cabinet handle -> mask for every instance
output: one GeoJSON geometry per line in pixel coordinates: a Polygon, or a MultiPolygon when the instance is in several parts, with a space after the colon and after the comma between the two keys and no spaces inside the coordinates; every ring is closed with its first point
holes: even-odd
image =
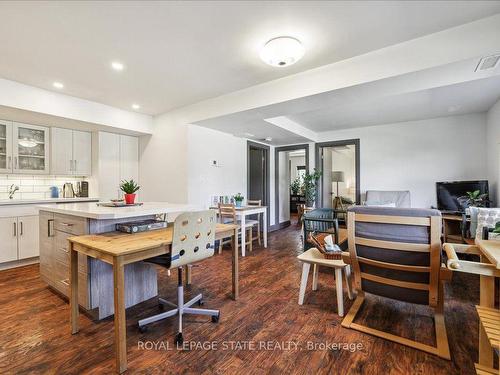
{"type": "Polygon", "coordinates": [[[10,155],[8,158],[8,169],[12,169],[12,158],[10,155]]]}
{"type": "Polygon", "coordinates": [[[60,250],[66,253],[69,253],[69,250],[63,247],[61,247],[60,250]]]}
{"type": "Polygon", "coordinates": [[[18,162],[18,158],[16,157],[14,157],[14,169],[17,169],[15,170],[19,169],[18,162]]]}
{"type": "Polygon", "coordinates": [[[23,234],[23,223],[21,220],[20,225],[20,236],[24,235],[23,234]]]}
{"type": "Polygon", "coordinates": [[[13,236],[16,237],[17,235],[17,226],[16,222],[13,223],[13,227],[14,231],[13,232],[13,236]]]}
{"type": "Polygon", "coordinates": [[[71,285],[69,283],[69,279],[65,279],[60,281],[61,283],[66,285],[67,286],[71,285]]]}
{"type": "Polygon", "coordinates": [[[54,236],[53,231],[54,219],[49,219],[48,222],[48,231],[47,233],[48,237],[52,237],[54,236]]]}
{"type": "Polygon", "coordinates": [[[74,162],[74,170],[72,171],[76,172],[77,170],[77,160],[72,161],[74,162]]]}
{"type": "Polygon", "coordinates": [[[67,223],[61,222],[60,225],[68,227],[70,227],[74,225],[73,223],[67,223]]]}

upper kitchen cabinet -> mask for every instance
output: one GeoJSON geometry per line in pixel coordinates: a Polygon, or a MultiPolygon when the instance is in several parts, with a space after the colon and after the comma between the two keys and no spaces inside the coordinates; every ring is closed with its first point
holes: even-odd
{"type": "Polygon", "coordinates": [[[138,182],[139,168],[139,151],[138,138],[133,136],[122,135],[104,132],[99,132],[98,137],[96,159],[96,175],[98,190],[97,195],[103,200],[118,199],[123,197],[119,187],[121,180],[128,180],[133,179],[138,182]]]}
{"type": "Polygon", "coordinates": [[[51,150],[52,174],[57,175],[66,175],[87,176],[91,176],[92,142],[92,137],[90,132],[79,131],[59,128],[52,128],[51,133],[52,146],[51,150]]]}
{"type": "MultiPolygon", "coordinates": [[[[39,126],[23,124],[14,122],[12,125],[12,173],[37,174],[49,174],[49,128],[39,126]]],[[[5,143],[9,142],[8,135],[5,143]]],[[[6,161],[10,162],[8,156],[6,161]]]]}
{"type": "Polygon", "coordinates": [[[0,120],[0,173],[8,173],[12,172],[12,123],[10,122],[0,120]]]}

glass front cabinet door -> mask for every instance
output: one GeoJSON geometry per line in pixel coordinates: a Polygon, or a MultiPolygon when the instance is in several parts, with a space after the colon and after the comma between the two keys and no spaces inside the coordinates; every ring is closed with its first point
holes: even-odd
{"type": "Polygon", "coordinates": [[[49,174],[49,128],[39,126],[17,123],[13,123],[12,129],[13,135],[13,173],[36,174],[49,174]]]}
{"type": "Polygon", "coordinates": [[[12,171],[12,123],[7,121],[0,120],[0,173],[11,173],[12,171]]]}

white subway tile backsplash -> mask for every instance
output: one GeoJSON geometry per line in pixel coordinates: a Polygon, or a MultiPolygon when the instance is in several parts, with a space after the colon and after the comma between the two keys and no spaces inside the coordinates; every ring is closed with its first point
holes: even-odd
{"type": "Polygon", "coordinates": [[[76,185],[76,182],[85,180],[86,179],[74,176],[55,176],[51,175],[35,176],[13,175],[0,175],[0,199],[8,199],[8,189],[13,184],[18,185],[20,189],[14,194],[14,199],[40,199],[51,198],[50,187],[53,186],[57,186],[61,190],[64,183],[69,182],[76,185]]]}
{"type": "Polygon", "coordinates": [[[26,185],[21,185],[20,187],[19,185],[19,190],[17,191],[21,193],[28,192],[33,192],[33,185],[25,186],[26,185]]]}
{"type": "Polygon", "coordinates": [[[21,199],[45,199],[46,197],[45,193],[39,193],[29,192],[27,193],[20,193],[21,199]]]}

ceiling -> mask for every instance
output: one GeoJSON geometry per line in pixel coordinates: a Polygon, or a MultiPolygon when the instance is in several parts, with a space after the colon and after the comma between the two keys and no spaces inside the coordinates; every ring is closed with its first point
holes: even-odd
{"type": "Polygon", "coordinates": [[[64,83],[63,93],[129,110],[132,103],[141,104],[140,112],[154,115],[210,98],[351,57],[488,16],[500,12],[500,2],[494,1],[388,1],[328,2],[318,1],[265,2],[249,1],[234,2],[116,1],[89,2],[1,1],[0,6],[0,77],[51,90],[54,80],[64,83]],[[304,44],[307,54],[297,64],[283,69],[267,66],[259,60],[258,51],[267,40],[282,35],[298,37],[304,44]],[[116,59],[127,65],[123,73],[110,70],[110,63],[116,59]]]}

